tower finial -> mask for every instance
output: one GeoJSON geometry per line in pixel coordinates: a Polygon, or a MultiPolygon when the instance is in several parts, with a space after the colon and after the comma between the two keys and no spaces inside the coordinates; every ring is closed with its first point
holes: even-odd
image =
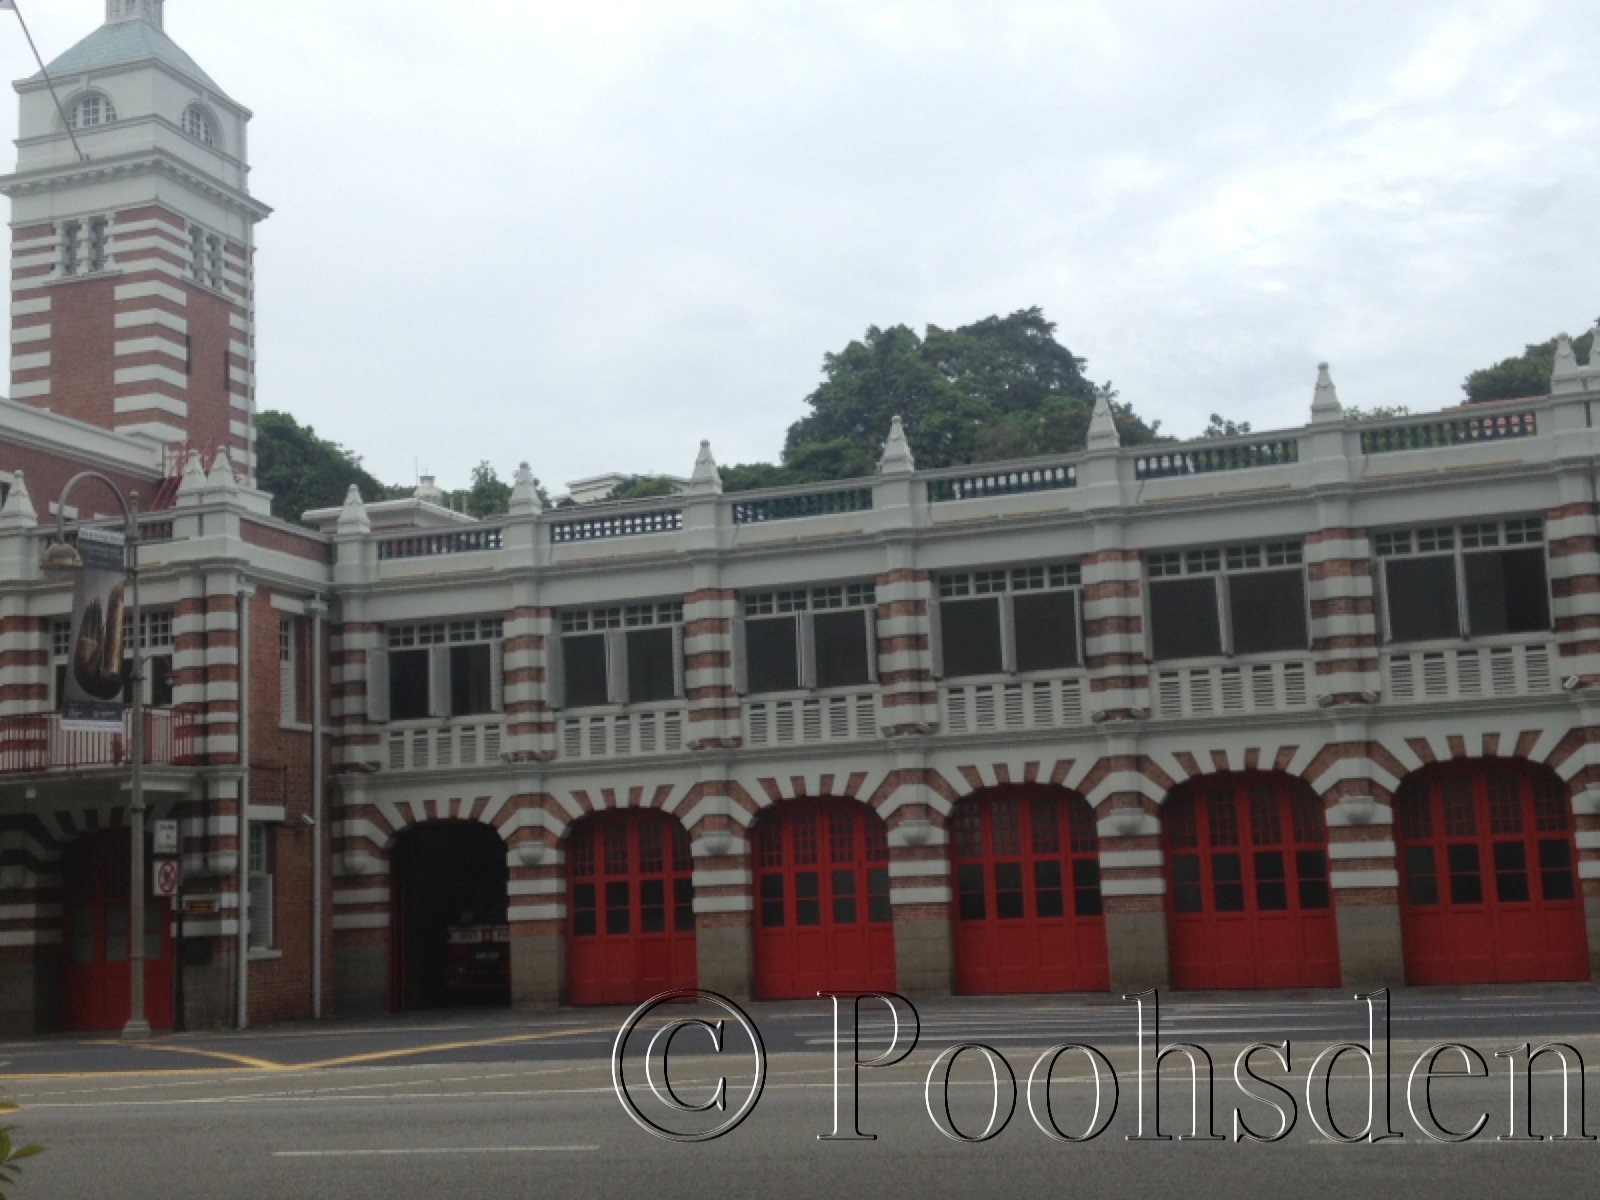
{"type": "Polygon", "coordinates": [[[154,25],[158,29],[163,29],[163,12],[164,0],[106,0],[106,24],[143,19],[154,25]]]}

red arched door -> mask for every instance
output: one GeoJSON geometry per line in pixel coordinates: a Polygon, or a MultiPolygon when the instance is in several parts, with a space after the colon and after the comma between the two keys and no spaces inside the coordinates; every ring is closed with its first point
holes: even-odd
{"type": "Polygon", "coordinates": [[[1552,773],[1511,763],[1478,763],[1447,767],[1408,778],[1397,797],[1401,876],[1401,909],[1407,977],[1412,984],[1438,984],[1589,979],[1590,971],[1586,927],[1567,787],[1552,773]]]}
{"type": "Polygon", "coordinates": [[[569,901],[567,974],[569,1002],[575,1005],[636,1003],[668,989],[694,989],[698,982],[690,841],[680,822],[655,810],[619,810],[600,813],[582,820],[571,832],[567,854],[569,901]]]}
{"type": "Polygon", "coordinates": [[[755,974],[757,995],[764,999],[814,997],[818,991],[892,991],[896,983],[893,923],[890,902],[886,826],[876,814],[857,802],[828,799],[805,799],[785,802],[761,815],[754,829],[756,880],[755,974]]]}
{"type": "MultiPolygon", "coordinates": [[[[63,864],[62,1029],[68,1031],[121,1030],[130,1014],[130,832],[123,829],[84,835],[67,847],[63,864]]],[[[171,1028],[173,969],[170,901],[149,895],[147,881],[144,901],[145,931],[145,1005],[147,1022],[154,1028],[171,1028]]]]}
{"type": "Polygon", "coordinates": [[[1288,777],[1263,772],[1216,777],[1186,786],[1167,800],[1163,821],[1168,891],[1167,899],[1172,983],[1177,988],[1257,988],[1338,986],[1340,979],[1337,931],[1329,886],[1326,830],[1321,802],[1309,788],[1288,777]]]}
{"type": "Polygon", "coordinates": [[[955,986],[958,993],[1020,993],[1104,990],[1109,986],[1105,925],[1102,909],[1097,836],[1093,811],[1083,797],[1049,788],[1008,788],[960,802],[952,814],[956,900],[954,918],[955,986]]]}

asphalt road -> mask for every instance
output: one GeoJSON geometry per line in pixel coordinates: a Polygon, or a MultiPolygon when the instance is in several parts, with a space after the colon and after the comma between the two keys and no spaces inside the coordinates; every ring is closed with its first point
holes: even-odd
{"type": "MultiPolygon", "coordinates": [[[[1308,1115],[1306,1072],[1325,1045],[1365,1038],[1365,1008],[1343,995],[1162,997],[1162,1041],[1196,1040],[1216,1058],[1216,1131],[1231,1133],[1235,1108],[1258,1134],[1276,1130],[1275,1112],[1234,1085],[1233,1058],[1243,1043],[1292,1040],[1291,1070],[1258,1054],[1254,1070],[1295,1096],[1295,1126],[1276,1144],[1125,1140],[1155,1119],[1148,1073],[1142,1110],[1132,1006],[1048,997],[943,1001],[921,1006],[921,1041],[906,1061],[861,1073],[860,1119],[872,1142],[818,1141],[834,1124],[830,1019],[826,1003],[747,1006],[768,1050],[765,1088],[743,1124],[713,1141],[677,1145],[650,1135],[632,1120],[612,1087],[610,1053],[623,1010],[569,1010],[526,1018],[484,1013],[163,1039],[137,1047],[57,1039],[0,1046],[0,1095],[23,1106],[6,1120],[48,1151],[30,1162],[12,1199],[114,1197],[470,1197],[960,1196],[1103,1195],[1350,1196],[1570,1196],[1591,1195],[1600,1176],[1600,1142],[1500,1141],[1511,1115],[1502,1049],[1525,1041],[1568,1040],[1586,1056],[1591,1086],[1600,1068],[1600,990],[1578,986],[1461,991],[1401,991],[1394,1000],[1391,1120],[1404,1139],[1344,1146],[1319,1135],[1308,1115]],[[1082,1145],[1055,1141],[1038,1128],[1027,1104],[1027,1077],[1040,1049],[1065,1040],[1096,1044],[1118,1076],[1118,1108],[1104,1135],[1082,1145]],[[979,1145],[950,1140],[930,1120],[926,1084],[937,1056],[958,1041],[983,1041],[1003,1055],[1018,1078],[1019,1102],[1003,1132],[979,1145]],[[1466,1145],[1431,1142],[1407,1111],[1405,1073],[1428,1044],[1449,1039],[1476,1046],[1493,1078],[1435,1082],[1432,1110],[1447,1129],[1464,1130],[1485,1114],[1485,1132],[1466,1145]]],[[[670,1067],[673,1093],[690,1107],[710,1095],[715,1078],[727,1078],[728,1112],[676,1113],[650,1095],[640,1059],[629,1057],[630,1094],[646,1116],[688,1132],[725,1119],[748,1093],[755,1059],[731,1025],[722,1057],[709,1057],[705,1030],[681,1030],[670,1067]]],[[[1001,1117],[1010,1102],[1005,1069],[972,1050],[957,1059],[947,1093],[934,1072],[933,1110],[971,1137],[990,1122],[998,1073],[1001,1117]]],[[[1085,1056],[1062,1056],[1047,1095],[1063,1133],[1087,1129],[1097,1096],[1085,1056]]],[[[1330,1088],[1335,1119],[1349,1132],[1365,1119],[1366,1081],[1348,1055],[1330,1088]]],[[[1191,1119],[1186,1067],[1173,1062],[1163,1071],[1162,1132],[1185,1132],[1191,1119]]],[[[1541,1071],[1535,1089],[1536,1130],[1556,1133],[1561,1117],[1557,1075],[1541,1071]]],[[[863,1056],[883,1049],[877,1025],[866,1031],[863,1056]]],[[[1110,1115],[1110,1075],[1102,1073],[1100,1117],[1110,1115]]],[[[1043,1120],[1045,1090],[1036,1083],[1032,1097],[1043,1120]]],[[[1284,1096],[1254,1082],[1251,1089],[1285,1104],[1284,1096]]],[[[847,1132],[851,1092],[839,1092],[847,1132]]],[[[1447,1054],[1438,1069],[1457,1070],[1461,1060],[1447,1054]]],[[[1412,1093],[1427,1118],[1420,1081],[1412,1093]]]]}

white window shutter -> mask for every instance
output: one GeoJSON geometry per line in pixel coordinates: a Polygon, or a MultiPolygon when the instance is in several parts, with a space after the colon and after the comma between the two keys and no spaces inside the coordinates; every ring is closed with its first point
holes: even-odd
{"type": "Polygon", "coordinates": [[[686,694],[686,667],[684,653],[685,634],[683,624],[675,624],[671,627],[672,637],[672,658],[674,681],[674,695],[681,700],[686,694]]]}
{"type": "Polygon", "coordinates": [[[606,661],[607,699],[610,704],[625,704],[627,700],[628,671],[627,666],[627,639],[625,630],[607,630],[605,635],[606,661]]]}
{"type": "Polygon", "coordinates": [[[748,694],[748,657],[746,643],[746,622],[742,616],[732,618],[730,630],[732,641],[732,658],[735,692],[741,695],[748,694]]]}
{"type": "Polygon", "coordinates": [[[1075,590],[1073,594],[1074,602],[1074,614],[1077,645],[1076,666],[1087,666],[1087,638],[1085,608],[1082,590],[1075,590]]]}
{"type": "Polygon", "coordinates": [[[248,945],[250,949],[270,949],[274,943],[273,916],[274,912],[273,875],[262,872],[249,872],[248,877],[248,945]]]}
{"type": "Polygon", "coordinates": [[[936,678],[943,678],[945,673],[942,635],[941,602],[936,599],[929,599],[927,612],[928,620],[930,661],[932,674],[936,678]]]}
{"type": "Polygon", "coordinates": [[[797,628],[798,677],[801,688],[814,688],[816,684],[816,654],[814,620],[813,613],[803,612],[796,616],[797,628]]]}
{"type": "Polygon", "coordinates": [[[879,651],[876,608],[869,607],[864,610],[868,682],[875,683],[879,682],[879,651]]]}
{"type": "Polygon", "coordinates": [[[381,649],[367,651],[366,659],[367,715],[370,722],[385,723],[390,720],[390,693],[389,652],[381,649]]]}
{"type": "Polygon", "coordinates": [[[564,660],[564,644],[562,638],[553,634],[546,637],[544,642],[545,694],[546,704],[553,709],[559,709],[565,707],[564,660]]]}
{"type": "Polygon", "coordinates": [[[451,683],[450,676],[450,652],[448,646],[434,646],[429,648],[429,715],[433,717],[445,717],[450,715],[451,683]]]}
{"type": "Polygon", "coordinates": [[[998,597],[1002,671],[1008,674],[1016,673],[1017,658],[1015,628],[1014,598],[1011,593],[1005,593],[998,597]]]}
{"type": "Polygon", "coordinates": [[[490,673],[491,711],[498,712],[505,712],[505,689],[504,666],[505,644],[503,640],[496,640],[490,643],[490,673]]]}

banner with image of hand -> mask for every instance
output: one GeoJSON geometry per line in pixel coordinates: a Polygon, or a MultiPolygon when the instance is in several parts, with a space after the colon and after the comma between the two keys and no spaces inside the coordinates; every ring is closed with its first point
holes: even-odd
{"type": "Polygon", "coordinates": [[[85,527],[78,532],[77,547],[83,566],[77,577],[71,621],[71,638],[63,692],[62,725],[64,730],[120,733],[123,729],[123,695],[124,621],[127,581],[125,573],[126,553],[124,533],[85,527]]]}

